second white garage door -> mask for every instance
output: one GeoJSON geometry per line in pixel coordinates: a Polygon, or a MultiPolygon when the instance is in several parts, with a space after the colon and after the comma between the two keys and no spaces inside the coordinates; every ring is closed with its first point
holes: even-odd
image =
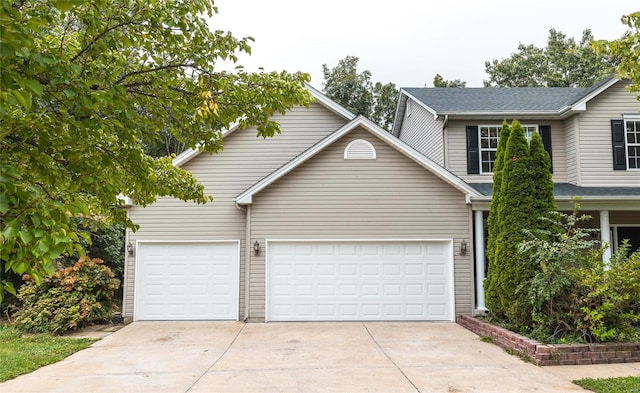
{"type": "Polygon", "coordinates": [[[239,304],[239,241],[223,241],[221,242],[139,242],[137,248],[135,286],[134,320],[238,320],[239,304]]]}
{"type": "Polygon", "coordinates": [[[268,321],[322,321],[345,320],[453,320],[454,302],[451,241],[350,241],[346,242],[298,241],[267,241],[266,313],[268,321]]]}

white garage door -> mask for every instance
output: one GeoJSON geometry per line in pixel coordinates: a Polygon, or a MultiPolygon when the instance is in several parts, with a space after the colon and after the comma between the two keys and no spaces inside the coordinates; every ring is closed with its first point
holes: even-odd
{"type": "Polygon", "coordinates": [[[266,312],[268,321],[321,321],[344,320],[453,320],[454,301],[451,241],[398,242],[394,241],[356,242],[269,241],[267,248],[267,297],[266,312]]]}
{"type": "Polygon", "coordinates": [[[230,242],[200,243],[148,243],[142,242],[138,244],[136,260],[134,316],[134,320],[238,320],[239,304],[239,241],[230,242]]]}

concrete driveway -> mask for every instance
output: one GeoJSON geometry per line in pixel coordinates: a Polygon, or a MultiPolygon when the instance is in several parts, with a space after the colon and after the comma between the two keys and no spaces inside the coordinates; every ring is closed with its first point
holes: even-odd
{"type": "MultiPolygon", "coordinates": [[[[453,323],[382,323],[267,323],[244,324],[239,322],[135,322],[108,336],[87,349],[77,353],[62,361],[0,385],[1,392],[305,392],[536,392],[582,391],[570,382],[572,373],[556,374],[549,372],[552,367],[542,368],[526,363],[495,346],[481,341],[476,335],[453,323]]],[[[632,368],[622,370],[629,375],[635,374],[632,368]]]]}

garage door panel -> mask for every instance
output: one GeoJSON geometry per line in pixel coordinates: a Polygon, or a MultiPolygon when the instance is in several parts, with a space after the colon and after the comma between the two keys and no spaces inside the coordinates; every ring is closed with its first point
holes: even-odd
{"type": "Polygon", "coordinates": [[[239,250],[237,241],[230,242],[202,243],[139,243],[136,262],[136,286],[134,315],[136,320],[238,320],[239,279],[239,250]]]}
{"type": "Polygon", "coordinates": [[[376,242],[344,242],[332,243],[305,241],[303,245],[298,242],[277,241],[268,243],[267,254],[267,319],[273,321],[302,320],[451,320],[453,292],[448,252],[451,243],[405,242],[388,241],[376,242]]]}

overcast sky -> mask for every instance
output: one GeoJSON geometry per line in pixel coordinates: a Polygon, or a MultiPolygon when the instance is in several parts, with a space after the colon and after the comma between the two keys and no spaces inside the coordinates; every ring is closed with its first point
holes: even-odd
{"type": "Polygon", "coordinates": [[[294,0],[216,0],[219,12],[211,21],[212,28],[230,31],[237,37],[251,36],[255,39],[252,56],[242,57],[239,63],[252,71],[262,66],[266,70],[304,71],[312,76],[311,85],[322,90],[322,63],[332,67],[341,59],[348,55],[359,57],[359,70],[371,70],[373,82],[393,82],[399,87],[431,87],[434,74],[439,73],[446,79],[460,79],[466,81],[468,87],[480,87],[487,76],[484,71],[484,60],[507,57],[516,50],[519,43],[546,46],[549,29],[553,27],[578,41],[584,29],[590,28],[596,39],[618,39],[626,30],[620,20],[621,16],[637,10],[639,4],[634,0],[395,0],[388,1],[370,0],[330,0],[316,1],[294,0]]]}

